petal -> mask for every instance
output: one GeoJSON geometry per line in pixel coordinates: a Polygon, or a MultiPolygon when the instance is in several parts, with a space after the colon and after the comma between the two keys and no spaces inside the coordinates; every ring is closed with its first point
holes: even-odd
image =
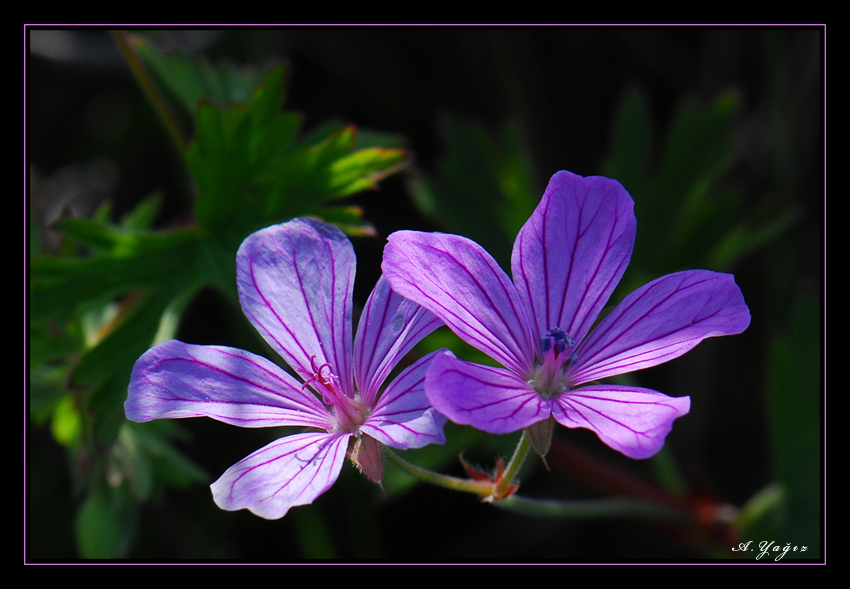
{"type": "Polygon", "coordinates": [[[355,255],[350,242],[340,230],[333,226],[310,219],[297,219],[255,232],[242,243],[237,254],[237,283],[243,311],[255,327],[276,352],[304,379],[308,379],[324,364],[328,363],[347,394],[354,393],[350,365],[352,326],[352,291],[355,272],[355,255]]]}
{"type": "Polygon", "coordinates": [[[214,500],[221,509],[229,511],[247,509],[256,515],[268,519],[277,519],[284,516],[290,508],[311,503],[334,484],[340,472],[344,461],[350,434],[304,433],[281,438],[252,454],[227,470],[211,487],[214,500]]]}
{"type": "Polygon", "coordinates": [[[391,234],[385,247],[382,267],[387,280],[396,292],[426,308],[440,318],[462,339],[515,372],[522,374],[530,372],[533,366],[534,342],[525,313],[515,289],[509,278],[490,255],[477,244],[463,237],[448,234],[401,231],[391,234]]]}
{"type": "Polygon", "coordinates": [[[588,332],[622,276],[628,264],[635,241],[636,225],[631,197],[617,181],[601,177],[582,177],[562,170],[552,177],[539,205],[519,233],[512,253],[512,271],[517,291],[527,310],[538,339],[551,327],[559,327],[571,335],[579,343],[588,332]]]}
{"type": "Polygon", "coordinates": [[[690,397],[670,397],[655,391],[636,387],[599,385],[583,387],[558,396],[553,403],[553,415],[560,424],[570,428],[585,428],[594,431],[606,445],[632,458],[647,458],[660,450],[674,420],[688,413],[690,406],[690,397]]]}
{"type": "Polygon", "coordinates": [[[153,347],[141,356],[133,368],[125,410],[128,419],[139,422],[163,418],[209,417],[233,425],[244,427],[303,426],[328,429],[332,427],[331,415],[314,395],[304,390],[294,378],[266,359],[242,350],[224,347],[191,345],[173,339],[153,347]]]}
{"type": "Polygon", "coordinates": [[[548,418],[551,412],[549,401],[544,399],[519,377],[506,369],[469,363],[458,359],[448,353],[437,356],[432,362],[426,376],[426,393],[434,408],[455,423],[466,425],[494,434],[510,433],[548,418]]]}
{"type": "Polygon", "coordinates": [[[382,275],[372,292],[360,317],[354,344],[354,364],[355,378],[362,402],[372,405],[379,390],[387,376],[399,361],[415,344],[442,324],[438,318],[417,304],[405,299],[393,291],[382,275]]]}
{"type": "Polygon", "coordinates": [[[667,275],[643,286],[626,297],[596,328],[577,350],[578,362],[570,368],[569,380],[572,386],[661,364],[684,354],[705,338],[742,333],[749,325],[750,315],[742,294],[731,275],[702,270],[693,270],[667,275]]]}
{"type": "Polygon", "coordinates": [[[445,440],[443,429],[446,418],[433,409],[425,393],[425,374],[433,358],[446,352],[440,349],[425,356],[404,370],[387,388],[381,396],[374,410],[360,429],[364,433],[386,445],[400,449],[419,448],[432,443],[443,444],[445,440]]]}

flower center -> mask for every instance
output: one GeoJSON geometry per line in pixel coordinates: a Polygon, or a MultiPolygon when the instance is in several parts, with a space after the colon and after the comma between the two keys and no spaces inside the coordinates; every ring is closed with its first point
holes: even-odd
{"type": "Polygon", "coordinates": [[[339,379],[333,372],[332,366],[328,363],[317,366],[315,355],[311,359],[312,374],[305,381],[301,388],[310,386],[320,395],[323,402],[326,406],[330,407],[336,418],[338,431],[355,432],[360,425],[364,422],[369,412],[369,408],[361,404],[358,392],[353,399],[341,391],[339,384],[339,379]]]}
{"type": "Polygon", "coordinates": [[[539,341],[539,349],[532,377],[528,384],[546,398],[550,398],[568,390],[565,375],[568,367],[578,361],[578,357],[574,350],[575,342],[569,334],[558,327],[551,327],[539,341]]]}

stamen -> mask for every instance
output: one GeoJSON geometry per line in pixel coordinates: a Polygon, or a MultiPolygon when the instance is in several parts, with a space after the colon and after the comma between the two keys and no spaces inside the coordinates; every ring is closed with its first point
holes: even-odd
{"type": "Polygon", "coordinates": [[[311,368],[312,372],[302,385],[302,390],[310,385],[320,396],[324,404],[332,408],[337,420],[339,431],[353,432],[364,421],[367,415],[367,410],[360,402],[359,397],[356,393],[353,399],[342,393],[339,388],[339,378],[334,374],[332,365],[328,363],[317,365],[316,356],[311,356],[311,368]],[[322,374],[326,368],[327,372],[322,374]]]}
{"type": "Polygon", "coordinates": [[[552,327],[546,333],[539,343],[541,351],[545,357],[550,350],[554,347],[556,351],[556,357],[564,354],[570,348],[570,362],[576,362],[577,356],[573,350],[575,343],[570,334],[557,327],[552,327]]]}
{"type": "Polygon", "coordinates": [[[530,384],[542,395],[547,398],[561,393],[567,390],[566,376],[567,368],[578,361],[578,356],[574,350],[575,342],[570,334],[558,327],[551,327],[539,341],[540,353],[530,384]]]}

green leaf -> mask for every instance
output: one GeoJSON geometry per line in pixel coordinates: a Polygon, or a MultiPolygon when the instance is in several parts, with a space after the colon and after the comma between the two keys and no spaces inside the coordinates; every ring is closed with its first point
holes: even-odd
{"type": "Polygon", "coordinates": [[[188,149],[187,159],[198,193],[195,210],[199,226],[234,250],[249,233],[263,227],[299,216],[316,215],[326,201],[374,188],[377,182],[406,165],[407,155],[403,150],[377,147],[357,149],[357,132],[353,127],[328,124],[301,138],[295,138],[302,120],[297,116],[281,112],[284,78],[282,68],[275,68],[255,91],[249,103],[222,108],[206,102],[200,103],[196,118],[196,138],[188,149]]]}
{"type": "Polygon", "coordinates": [[[173,422],[160,421],[143,424],[125,422],[119,434],[118,442],[122,450],[119,454],[122,477],[127,480],[130,489],[138,501],[146,501],[167,486],[186,487],[192,484],[209,482],[209,475],[173,447],[172,441],[188,437],[173,422]]]}
{"type": "Polygon", "coordinates": [[[149,348],[155,344],[164,320],[168,320],[175,314],[180,314],[188,301],[194,294],[194,290],[164,287],[132,299],[119,321],[114,321],[114,327],[85,351],[72,371],[70,379],[74,386],[92,389],[89,399],[88,406],[92,413],[95,434],[99,443],[105,445],[113,440],[124,420],[123,402],[126,398],[130,375],[135,361],[149,348]]]}
{"type": "Polygon", "coordinates": [[[125,303],[120,321],[115,321],[113,326],[82,357],[73,374],[73,383],[82,386],[90,386],[133,364],[138,357],[151,346],[161,319],[166,309],[178,294],[170,289],[163,289],[154,292],[136,295],[125,303]]]}
{"type": "Polygon", "coordinates": [[[178,102],[186,114],[192,113],[201,99],[220,106],[226,106],[232,103],[243,103],[247,101],[255,87],[262,81],[267,72],[267,68],[249,67],[240,67],[225,64],[213,65],[204,59],[186,54],[178,54],[166,55],[155,49],[142,37],[134,36],[131,40],[134,47],[154,76],[162,85],[167,93],[177,98],[178,102]]]}
{"type": "Polygon", "coordinates": [[[119,226],[124,229],[130,231],[135,231],[151,229],[160,211],[163,199],[162,195],[157,193],[146,198],[139,203],[129,212],[122,218],[119,226]]]}
{"type": "Polygon", "coordinates": [[[613,147],[603,172],[606,176],[616,179],[633,194],[646,195],[652,172],[651,165],[655,138],[647,100],[641,92],[634,90],[628,92],[619,109],[615,120],[613,137],[610,142],[613,147]]]}
{"type": "Polygon", "coordinates": [[[766,219],[752,228],[742,224],[731,228],[718,242],[709,254],[709,267],[723,269],[730,268],[735,261],[765,245],[777,238],[788,230],[797,220],[797,215],[792,212],[786,212],[766,219]]]}
{"type": "MultiPolygon", "coordinates": [[[[664,195],[682,195],[692,193],[695,182],[713,184],[727,171],[732,158],[734,134],[739,98],[737,94],[730,92],[720,96],[704,108],[687,102],[682,105],[676,115],[666,138],[658,170],[656,189],[664,195]]],[[[690,209],[698,209],[703,199],[698,197],[691,204],[690,209]]]]}
{"type": "Polygon", "coordinates": [[[31,260],[30,311],[33,317],[46,317],[65,322],[84,305],[103,304],[112,298],[135,288],[165,283],[179,277],[187,282],[195,279],[191,272],[198,245],[198,234],[191,229],[166,233],[119,233],[112,229],[86,220],[77,219],[60,226],[85,244],[96,244],[97,254],[87,258],[42,256],[31,260]]]}
{"type": "Polygon", "coordinates": [[[784,492],[785,504],[782,521],[776,536],[770,539],[782,544],[786,542],[809,546],[806,553],[788,553],[789,557],[819,558],[821,551],[822,445],[821,418],[822,414],[821,349],[822,338],[820,304],[813,294],[807,293],[792,309],[787,334],[776,338],[770,347],[767,381],[773,445],[778,480],[784,492]]]}
{"type": "Polygon", "coordinates": [[[68,394],[55,406],[51,422],[51,432],[55,440],[60,444],[64,446],[73,446],[78,440],[81,432],[82,424],[82,420],[78,409],[74,400],[74,394],[68,394]]]}
{"type": "Polygon", "coordinates": [[[76,520],[76,532],[78,548],[82,557],[88,559],[107,559],[116,558],[122,555],[121,544],[127,533],[127,525],[115,505],[106,492],[96,492],[91,494],[83,504],[78,512],[76,520]]]}
{"type": "Polygon", "coordinates": [[[684,102],[676,113],[665,136],[656,143],[648,103],[641,92],[633,90],[625,98],[615,121],[611,155],[603,168],[603,174],[619,180],[634,198],[636,215],[640,226],[631,263],[618,292],[628,292],[650,279],[674,271],[697,266],[728,272],[738,260],[782,234],[791,224],[793,216],[765,203],[758,204],[751,212],[742,210],[742,190],[730,180],[729,175],[736,158],[735,143],[739,117],[739,96],[733,92],[722,94],[706,105],[684,102]]]}
{"type": "Polygon", "coordinates": [[[335,197],[341,197],[372,189],[388,175],[394,172],[406,162],[406,154],[398,150],[382,148],[370,148],[360,150],[340,157],[328,165],[328,192],[335,197]]]}

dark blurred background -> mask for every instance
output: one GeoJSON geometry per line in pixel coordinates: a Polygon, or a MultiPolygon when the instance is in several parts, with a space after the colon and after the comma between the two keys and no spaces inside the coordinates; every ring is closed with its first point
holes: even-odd
{"type": "MultiPolygon", "coordinates": [[[[333,119],[400,137],[413,157],[413,169],[383,181],[378,190],[354,198],[378,235],[354,240],[358,255],[357,298],[362,304],[380,272],[380,255],[386,235],[397,229],[440,229],[418,210],[409,192],[412,180],[438,173],[446,151],[440,123],[448,116],[497,129],[510,122],[521,129],[541,192],[551,174],[563,168],[584,175],[599,174],[610,152],[614,117],[628,92],[639,89],[648,99],[657,133],[662,136],[681,103],[707,104],[730,89],[741,98],[733,178],[743,190],[744,206],[772,199],[778,209],[794,211],[795,225],[774,242],[742,260],[733,270],[754,316],[750,329],[741,336],[708,341],[675,363],[642,373],[641,383],[674,395],[692,394],[693,412],[674,426],[668,445],[692,487],[713,504],[740,506],[772,480],[772,468],[763,376],[769,343],[797,293],[806,288],[821,293],[824,216],[823,29],[813,28],[596,27],[436,28],[407,27],[299,28],[162,31],[150,35],[163,50],[180,50],[247,66],[285,61],[290,65],[286,110],[304,113],[306,130],[333,119]],[[711,391],[691,381],[704,372],[714,375],[711,391]],[[781,148],[786,165],[777,170],[775,152],[781,148]],[[688,392],[675,389],[678,382],[691,382],[688,392]]],[[[421,486],[402,494],[386,496],[347,465],[338,484],[310,507],[296,508],[280,521],[266,522],[246,512],[228,513],[217,510],[206,486],[170,491],[163,500],[144,506],[130,558],[159,560],[216,558],[276,562],[317,554],[345,560],[413,561],[558,561],[699,559],[711,556],[675,529],[638,521],[545,521],[500,511],[469,496],[421,486]]],[[[177,154],[106,29],[31,29],[26,67],[27,153],[32,187],[29,213],[45,228],[62,214],[89,215],[105,198],[114,201],[116,217],[156,190],[166,195],[159,226],[174,226],[190,216],[192,191],[177,154]]],[[[64,454],[46,429],[31,428],[28,449],[28,542],[33,558],[74,559],[73,529],[75,495],[64,454]]],[[[534,464],[523,492],[547,498],[597,497],[602,489],[577,477],[575,451],[645,482],[653,479],[648,463],[625,460],[585,431],[558,429],[552,473],[534,464]]],[[[183,420],[191,436],[181,448],[215,479],[228,467],[265,443],[263,434],[206,420],[183,420]]],[[[227,344],[234,316],[221,296],[209,291],[193,302],[178,335],[185,342],[227,344]]],[[[476,463],[492,467],[497,451],[484,443],[465,454],[476,463]]],[[[445,468],[460,475],[457,464],[445,468]]]]}

